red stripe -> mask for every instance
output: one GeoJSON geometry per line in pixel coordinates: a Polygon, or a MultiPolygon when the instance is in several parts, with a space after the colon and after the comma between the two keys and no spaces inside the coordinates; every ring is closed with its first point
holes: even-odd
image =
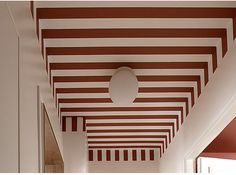
{"type": "Polygon", "coordinates": [[[102,161],[102,150],[97,150],[97,159],[98,161],[102,161]]]}
{"type": "Polygon", "coordinates": [[[110,150],[106,150],[106,159],[107,161],[111,161],[111,151],[110,150]]]}
{"type": "Polygon", "coordinates": [[[66,117],[62,117],[62,131],[66,131],[66,117]]]}
{"type": "Polygon", "coordinates": [[[150,160],[153,161],[154,161],[154,150],[150,150],[149,154],[150,152],[150,160]]]}
{"type": "Polygon", "coordinates": [[[34,1],[32,0],[30,2],[30,8],[32,17],[34,18],[34,1]]]}
{"type": "Polygon", "coordinates": [[[136,150],[132,150],[132,159],[133,161],[137,161],[137,151],[136,150]]]}
{"type": "Polygon", "coordinates": [[[89,150],[89,161],[93,161],[93,150],[89,150]]]}
{"type": "Polygon", "coordinates": [[[141,150],[141,160],[144,161],[145,161],[145,150],[141,150]]]}
{"type": "Polygon", "coordinates": [[[124,150],[123,154],[124,152],[124,161],[128,161],[128,150],[124,150]]]}
{"type": "Polygon", "coordinates": [[[119,161],[119,150],[115,150],[115,161],[119,161]]]}
{"type": "Polygon", "coordinates": [[[77,131],[77,116],[72,116],[72,131],[77,131]]]}
{"type": "Polygon", "coordinates": [[[83,117],[83,131],[86,131],[86,119],[87,118],[83,117]]]}

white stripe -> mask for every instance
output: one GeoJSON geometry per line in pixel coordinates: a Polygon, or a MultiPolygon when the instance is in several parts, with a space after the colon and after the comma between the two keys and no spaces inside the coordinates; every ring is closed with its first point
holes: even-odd
{"type": "MultiPolygon", "coordinates": [[[[96,126],[90,127],[91,126],[86,126],[86,130],[88,131],[93,130],[122,130],[120,131],[127,129],[169,129],[170,131],[170,136],[173,137],[173,132],[172,128],[174,127],[170,126],[109,126],[111,127],[107,126],[104,126],[100,127],[96,126]]],[[[176,130],[175,133],[176,135],[176,130]]]]}
{"type": "Polygon", "coordinates": [[[71,39],[67,39],[63,38],[64,39],[45,39],[44,42],[44,57],[46,57],[46,47],[110,47],[114,46],[116,47],[120,46],[124,47],[129,46],[216,46],[217,50],[217,53],[218,63],[220,63],[222,57],[221,40],[222,39],[210,38],[131,38],[133,39],[127,38],[95,38],[97,39],[91,38],[85,38],[87,39],[81,38],[79,39],[75,38],[71,39]]]}
{"type": "MultiPolygon", "coordinates": [[[[177,124],[175,119],[115,119],[107,120],[101,119],[103,120],[96,119],[98,120],[87,120],[86,123],[161,123],[170,122],[174,123],[175,129],[176,132],[177,130],[177,124]]],[[[181,119],[179,119],[179,123],[178,123],[180,127],[180,125],[181,119]]]]}
{"type": "MultiPolygon", "coordinates": [[[[87,131],[94,130],[120,130],[122,131],[124,129],[169,129],[170,131],[170,135],[171,139],[173,137],[173,133],[172,128],[171,126],[119,126],[121,127],[117,126],[113,126],[107,127],[109,126],[105,127],[106,126],[102,127],[88,127],[87,125],[86,129],[87,131]]],[[[148,135],[148,132],[146,132],[147,134],[145,135],[148,135]]],[[[139,138],[135,139],[138,140],[138,139],[139,138]]],[[[175,133],[176,135],[176,130],[175,133]]],[[[121,131],[120,133],[122,133],[121,131]]]]}
{"type": "Polygon", "coordinates": [[[160,146],[163,144],[159,143],[119,143],[109,144],[103,143],[105,144],[88,144],[88,146],[130,146],[128,145],[137,146],[153,146],[151,145],[156,146],[160,146]]]}
{"type": "MultiPolygon", "coordinates": [[[[126,115],[124,116],[133,115],[178,115],[179,121],[179,126],[181,126],[181,112],[179,111],[135,111],[125,111],[127,112],[122,111],[120,112],[63,112],[62,111],[61,116],[93,116],[106,116],[121,115],[126,115]]],[[[185,109],[183,112],[183,116],[185,116],[185,109]]]]}
{"type": "Polygon", "coordinates": [[[123,46],[121,47],[130,46],[216,46],[218,41],[222,41],[218,38],[94,38],[79,38],[81,39],[73,38],[64,38],[60,39],[44,39],[44,46],[47,47],[102,47],[123,46]]]}
{"type": "Polygon", "coordinates": [[[97,150],[94,150],[93,153],[93,161],[97,161],[97,157],[98,159],[97,154],[97,150]]]}
{"type": "MultiPolygon", "coordinates": [[[[55,84],[55,88],[69,88],[67,87],[74,88],[90,88],[94,87],[95,88],[99,87],[108,88],[109,86],[109,82],[56,82],[55,84]]],[[[196,88],[196,82],[180,81],[163,82],[159,81],[161,82],[139,82],[139,87],[192,87],[196,88]]]]}
{"type": "MultiPolygon", "coordinates": [[[[194,96],[196,102],[198,96],[197,93],[197,83],[195,82],[139,82],[139,87],[193,87],[194,89],[194,96]]],[[[97,87],[108,88],[109,86],[109,82],[86,82],[76,83],[72,83],[68,82],[70,83],[55,83],[54,89],[55,88],[87,88],[92,87],[96,88],[97,87]]],[[[95,98],[97,96],[92,95],[90,96],[95,98]]],[[[72,95],[71,97],[72,99],[74,95],[72,95]]],[[[107,98],[110,96],[104,96],[107,98]]],[[[87,96],[85,95],[84,97],[86,98],[87,96]]],[[[151,94],[149,93],[144,93],[147,94],[151,94]]],[[[202,86],[201,88],[203,88],[202,86]]],[[[94,94],[93,92],[92,94],[94,94]]],[[[190,94],[189,92],[188,94],[190,94]]],[[[58,95],[60,95],[59,93],[58,95]]],[[[100,95],[99,97],[101,97],[100,95]]],[[[54,92],[55,94],[55,91],[54,92]]]]}
{"type": "MultiPolygon", "coordinates": [[[[66,29],[83,28],[85,29],[90,28],[227,28],[228,43],[228,47],[231,47],[233,43],[233,37],[232,23],[232,19],[224,19],[220,18],[216,19],[206,18],[164,18],[154,18],[156,19],[150,18],[143,19],[141,18],[119,19],[114,19],[48,19],[40,20],[39,25],[41,29],[45,28],[50,29],[58,29],[62,28],[66,29]]],[[[39,38],[41,38],[41,30],[39,30],[39,38]]],[[[40,42],[41,44],[41,39],[40,42]]]]}
{"type": "MultiPolygon", "coordinates": [[[[171,92],[169,93],[138,93],[137,99],[138,98],[146,98],[151,97],[149,98],[160,97],[183,97],[188,98],[189,104],[190,107],[191,105],[191,93],[187,93],[181,92],[179,93],[171,92]]],[[[57,99],[62,98],[110,98],[109,93],[76,93],[60,93],[57,95],[57,99]]],[[[195,102],[197,98],[197,91],[195,94],[195,102]]],[[[72,87],[70,86],[65,86],[68,87],[72,87]]]]}
{"type": "Polygon", "coordinates": [[[212,62],[212,56],[210,55],[196,55],[192,54],[190,55],[98,55],[94,56],[88,55],[84,56],[78,55],[52,55],[48,56],[48,68],[50,63],[62,63],[67,62],[65,63],[73,62],[71,63],[78,62],[76,63],[85,62],[135,62],[184,62],[208,62],[209,76],[210,77],[211,77],[213,73],[212,62]]]}
{"type": "MultiPolygon", "coordinates": [[[[139,87],[193,87],[194,89],[194,101],[196,102],[198,97],[197,82],[139,82],[139,87]]],[[[191,97],[191,95],[192,94],[188,93],[190,96],[188,97],[191,97]]],[[[201,85],[201,91],[203,87],[201,85]]]]}
{"type": "Polygon", "coordinates": [[[159,122],[157,123],[170,122],[174,122],[177,120],[173,119],[166,119],[162,118],[164,119],[160,118],[162,119],[90,119],[86,120],[86,122],[87,124],[92,123],[150,123],[154,122],[152,123],[159,122]]]}
{"type": "Polygon", "coordinates": [[[144,18],[146,19],[140,18],[102,18],[80,19],[77,18],[73,19],[40,19],[39,27],[42,29],[62,29],[60,28],[69,29],[96,29],[96,28],[100,29],[105,28],[103,29],[112,28],[226,28],[226,25],[232,20],[229,18],[144,18]]]}
{"type": "Polygon", "coordinates": [[[209,62],[212,60],[211,55],[212,54],[179,54],[173,55],[175,54],[165,55],[160,54],[148,55],[142,55],[144,54],[135,55],[129,54],[131,55],[49,55],[48,57],[48,61],[53,63],[54,62],[145,62],[190,62],[194,61],[197,62],[201,62],[205,61],[209,62]]]}
{"type": "Polygon", "coordinates": [[[172,96],[179,97],[186,97],[190,98],[191,97],[189,93],[185,93],[181,92],[179,93],[175,93],[169,92],[171,93],[138,93],[137,98],[146,98],[151,97],[149,98],[160,97],[174,97],[172,96]]]}
{"type": "MultiPolygon", "coordinates": [[[[165,75],[200,75],[201,83],[201,84],[202,89],[205,85],[204,82],[205,84],[204,70],[200,69],[133,69],[134,73],[138,76],[165,75]]],[[[53,81],[53,77],[56,76],[112,76],[116,71],[116,69],[105,69],[107,70],[101,69],[97,69],[95,70],[55,70],[51,71],[51,82],[53,81]]],[[[208,72],[210,75],[209,71],[208,69],[208,72]]]]}
{"type": "Polygon", "coordinates": [[[86,126],[86,129],[87,131],[92,130],[113,130],[117,129],[121,130],[126,129],[172,129],[172,127],[170,126],[100,126],[102,127],[96,126],[86,126]]]}
{"type": "MultiPolygon", "coordinates": [[[[96,139],[90,139],[92,140],[88,139],[88,141],[109,141],[107,142],[112,141],[137,141],[137,138],[131,138],[129,139],[111,139],[113,140],[109,139],[111,140],[98,139],[94,140],[96,139]]],[[[163,141],[164,143],[164,147],[166,144],[165,139],[164,138],[154,139],[139,139],[138,137],[138,141],[142,142],[143,141],[163,141]]],[[[95,145],[91,143],[90,143],[89,145],[95,145]]],[[[96,144],[99,145],[101,144],[96,144]]],[[[147,142],[146,144],[148,144],[147,142]]],[[[167,144],[168,146],[168,143],[167,144]]]]}
{"type": "Polygon", "coordinates": [[[102,107],[174,107],[178,106],[179,107],[184,107],[185,109],[185,103],[183,102],[145,102],[141,103],[135,103],[128,105],[123,106],[121,105],[117,105],[113,103],[61,103],[59,104],[59,108],[61,108],[80,107],[84,108],[89,107],[93,107],[97,108],[102,107]]]}
{"type": "MultiPolygon", "coordinates": [[[[183,69],[179,68],[181,69],[132,69],[136,76],[147,75],[203,75],[204,71],[201,68],[197,69],[183,69]]],[[[87,69],[79,70],[73,69],[75,70],[52,70],[51,73],[52,76],[112,76],[116,71],[116,69],[87,69]]]]}
{"type": "Polygon", "coordinates": [[[61,93],[56,96],[59,98],[110,98],[109,93],[61,93]]]}
{"type": "MultiPolygon", "coordinates": [[[[113,136],[118,136],[129,135],[133,136],[140,135],[147,136],[151,135],[155,136],[157,135],[166,136],[167,138],[167,144],[169,144],[169,134],[166,132],[146,132],[148,133],[143,132],[133,133],[126,132],[122,132],[120,133],[87,133],[87,136],[108,136],[106,135],[113,136]]],[[[164,138],[161,138],[157,140],[161,140],[165,141],[165,139],[164,138]]],[[[134,138],[134,140],[140,139],[138,140],[144,140],[139,138],[134,138]]],[[[107,139],[109,142],[109,140],[113,140],[113,139],[113,138],[111,139],[107,139]]],[[[96,140],[94,139],[90,139],[91,141],[96,140]]],[[[103,139],[95,139],[98,140],[98,141],[101,140],[103,139]]],[[[126,139],[128,140],[133,140],[129,138],[129,139],[126,139]]],[[[156,140],[154,137],[152,140],[156,140]]],[[[125,138],[121,139],[124,140],[126,140],[125,138]]],[[[118,139],[114,139],[115,140],[116,140],[118,139]]]]}
{"type": "Polygon", "coordinates": [[[131,135],[135,136],[138,135],[145,135],[143,136],[148,135],[155,135],[153,136],[157,135],[161,135],[166,136],[168,137],[168,133],[166,132],[145,132],[147,133],[141,132],[136,132],[138,133],[134,132],[122,132],[118,133],[87,133],[87,136],[117,136],[122,135],[120,136],[131,135]]]}
{"type": "MultiPolygon", "coordinates": [[[[183,116],[186,116],[186,113],[185,104],[181,103],[183,104],[181,105],[177,103],[173,103],[172,105],[165,105],[167,104],[159,105],[160,104],[154,105],[149,105],[145,104],[144,106],[144,104],[139,106],[138,105],[132,106],[127,106],[130,107],[176,107],[176,105],[178,105],[177,107],[183,107],[183,116]]],[[[67,108],[74,107],[76,108],[77,107],[85,107],[83,106],[79,106],[72,104],[74,105],[66,105],[68,106],[63,108],[67,108]]],[[[100,106],[99,105],[89,106],[89,105],[84,108],[89,107],[100,108],[100,106]]],[[[103,113],[110,112],[114,112],[112,111],[102,111],[103,113]]],[[[90,112],[90,111],[88,112],[83,112],[83,111],[80,113],[90,113],[90,112]]],[[[91,112],[96,113],[97,113],[97,111],[92,111],[91,112]]],[[[130,111],[137,111],[134,109],[132,110],[130,111]]],[[[102,106],[105,107],[111,107],[109,106],[102,106]]],[[[60,108],[62,108],[61,105],[60,108]]],[[[116,111],[119,112],[121,111],[116,111]]],[[[113,105],[112,107],[114,107],[113,105]]],[[[140,112],[139,110],[138,112],[140,112]]]]}
{"type": "Polygon", "coordinates": [[[163,1],[135,1],[137,0],[124,1],[120,0],[122,1],[99,1],[99,4],[95,1],[45,1],[35,1],[34,4],[34,8],[38,8],[57,7],[65,7],[63,8],[70,7],[236,7],[236,3],[234,2],[228,2],[218,1],[220,2],[214,1],[208,1],[210,2],[205,1],[201,2],[197,1],[198,2],[190,1],[191,2],[183,1],[179,2],[177,1],[171,2],[171,3],[163,1]]]}
{"type": "MultiPolygon", "coordinates": [[[[56,96],[59,98],[110,98],[109,93],[77,93],[61,93],[56,96]]],[[[171,97],[191,97],[189,93],[180,92],[180,93],[175,92],[173,92],[168,93],[138,93],[136,98],[150,98],[171,97]]]]}
{"type": "Polygon", "coordinates": [[[72,131],[72,118],[68,117],[70,118],[66,118],[66,132],[68,132],[72,131]]]}
{"type": "Polygon", "coordinates": [[[110,111],[104,112],[104,111],[102,112],[63,112],[62,111],[61,116],[105,116],[122,115],[126,115],[124,116],[131,115],[180,115],[181,112],[179,111],[124,111],[118,111],[108,112],[110,111]]]}
{"type": "Polygon", "coordinates": [[[109,87],[109,82],[56,82],[54,86],[56,88],[99,88],[97,87],[104,88],[109,87]]]}
{"type": "MultiPolygon", "coordinates": [[[[109,140],[103,139],[90,139],[87,141],[109,141],[107,142],[112,141],[141,141],[139,142],[146,141],[163,141],[164,143],[164,148],[166,144],[166,141],[167,141],[167,145],[169,144],[168,139],[168,138],[167,136],[167,140],[166,140],[163,138],[157,138],[151,139],[143,138],[145,139],[136,138],[124,139],[126,138],[122,139],[107,139],[109,140]]],[[[102,145],[104,144],[90,143],[89,144],[90,146],[95,145],[102,145]]],[[[149,144],[149,145],[152,143],[142,143],[145,144],[149,144]]],[[[132,144],[139,144],[137,143],[129,143],[132,144]]],[[[112,144],[112,143],[110,144],[106,144],[111,146],[112,144]]],[[[157,142],[156,144],[158,144],[157,142]]]]}
{"type": "Polygon", "coordinates": [[[111,138],[97,139],[92,139],[88,138],[88,141],[137,141],[135,140],[144,141],[160,141],[158,140],[162,141],[165,141],[165,138],[111,138]]]}
{"type": "MultiPolygon", "coordinates": [[[[216,46],[218,51],[217,53],[217,57],[222,57],[221,50],[221,39],[211,38],[130,38],[95,38],[97,39],[91,38],[85,38],[87,39],[81,38],[79,39],[75,38],[71,39],[67,39],[63,38],[64,39],[45,39],[44,42],[44,57],[46,57],[46,47],[109,47],[116,46],[114,47],[122,46],[120,47],[133,46],[216,46]]],[[[218,63],[221,60],[219,59],[218,63]]]]}

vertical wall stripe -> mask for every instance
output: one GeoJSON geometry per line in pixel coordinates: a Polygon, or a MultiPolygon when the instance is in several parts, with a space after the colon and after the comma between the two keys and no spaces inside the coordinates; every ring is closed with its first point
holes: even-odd
{"type": "Polygon", "coordinates": [[[150,158],[151,161],[154,161],[154,150],[149,150],[150,158]]]}
{"type": "Polygon", "coordinates": [[[93,161],[93,150],[89,150],[89,161],[93,161]]]}
{"type": "Polygon", "coordinates": [[[132,159],[133,161],[137,161],[137,151],[136,150],[132,150],[132,159]]]}
{"type": "Polygon", "coordinates": [[[145,150],[141,150],[141,160],[144,161],[145,161],[145,150]]]}
{"type": "Polygon", "coordinates": [[[97,159],[98,161],[102,161],[102,150],[97,150],[97,159]]]}
{"type": "Polygon", "coordinates": [[[77,131],[77,116],[72,116],[72,131],[77,131]]]}
{"type": "Polygon", "coordinates": [[[66,131],[66,117],[62,117],[62,131],[66,131]]]}
{"type": "Polygon", "coordinates": [[[34,4],[33,0],[31,0],[30,3],[30,8],[32,17],[34,18],[34,4]]]}
{"type": "Polygon", "coordinates": [[[83,117],[83,131],[86,131],[86,119],[87,118],[83,117]]]}
{"type": "Polygon", "coordinates": [[[119,161],[119,150],[115,150],[115,161],[119,161]]]}
{"type": "Polygon", "coordinates": [[[160,158],[162,157],[162,153],[161,148],[159,148],[160,158]]]}
{"type": "Polygon", "coordinates": [[[128,150],[124,150],[123,154],[124,152],[124,161],[128,161],[128,150]]]}
{"type": "Polygon", "coordinates": [[[106,150],[106,161],[111,161],[111,151],[110,150],[106,150]]]}

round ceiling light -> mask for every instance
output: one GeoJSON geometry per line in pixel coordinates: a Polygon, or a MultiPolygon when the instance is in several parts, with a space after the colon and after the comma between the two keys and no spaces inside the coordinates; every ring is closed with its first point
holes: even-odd
{"type": "Polygon", "coordinates": [[[119,68],[118,68],[114,75],[112,77],[110,81],[109,87],[109,91],[110,97],[114,103],[121,106],[128,105],[132,104],[136,97],[137,97],[138,91],[138,81],[136,76],[131,68],[127,67],[121,67],[119,68]]]}

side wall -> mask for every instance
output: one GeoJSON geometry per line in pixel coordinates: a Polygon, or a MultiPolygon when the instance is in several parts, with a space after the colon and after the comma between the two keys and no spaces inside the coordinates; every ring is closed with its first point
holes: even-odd
{"type": "Polygon", "coordinates": [[[77,118],[78,127],[76,132],[72,132],[71,129],[71,121],[70,123],[68,119],[67,122],[67,131],[63,133],[63,137],[64,157],[64,172],[67,173],[87,173],[88,171],[87,166],[88,168],[87,162],[88,164],[87,153],[87,139],[86,132],[82,131],[83,125],[83,119],[81,118],[77,118]]]}
{"type": "MultiPolygon", "coordinates": [[[[60,126],[55,105],[53,99],[44,63],[38,42],[35,29],[35,24],[33,21],[30,11],[30,2],[24,1],[26,2],[7,2],[8,7],[13,20],[20,39],[20,51],[19,74],[20,110],[20,172],[39,172],[39,160],[38,123],[38,109],[37,86],[41,87],[40,88],[40,96],[41,100],[45,105],[53,129],[61,152],[63,157],[63,149],[62,134],[60,130],[60,126]]],[[[13,69],[8,67],[8,69],[13,69]]]]}
{"type": "Polygon", "coordinates": [[[235,79],[236,71],[236,43],[235,42],[233,48],[229,50],[223,61],[216,71],[212,80],[206,87],[200,97],[193,109],[167,150],[160,161],[158,162],[159,172],[192,172],[194,169],[194,160],[206,147],[223,129],[236,115],[236,77],[235,79]]]}
{"type": "Polygon", "coordinates": [[[89,162],[89,173],[157,173],[157,162],[155,161],[119,161],[117,162],[113,161],[109,162],[103,161],[101,162],[95,161],[91,162],[89,162]]]}
{"type": "Polygon", "coordinates": [[[0,90],[0,127],[0,172],[10,172],[14,173],[18,172],[18,37],[16,32],[5,2],[0,2],[0,24],[1,22],[0,31],[0,90]]]}

